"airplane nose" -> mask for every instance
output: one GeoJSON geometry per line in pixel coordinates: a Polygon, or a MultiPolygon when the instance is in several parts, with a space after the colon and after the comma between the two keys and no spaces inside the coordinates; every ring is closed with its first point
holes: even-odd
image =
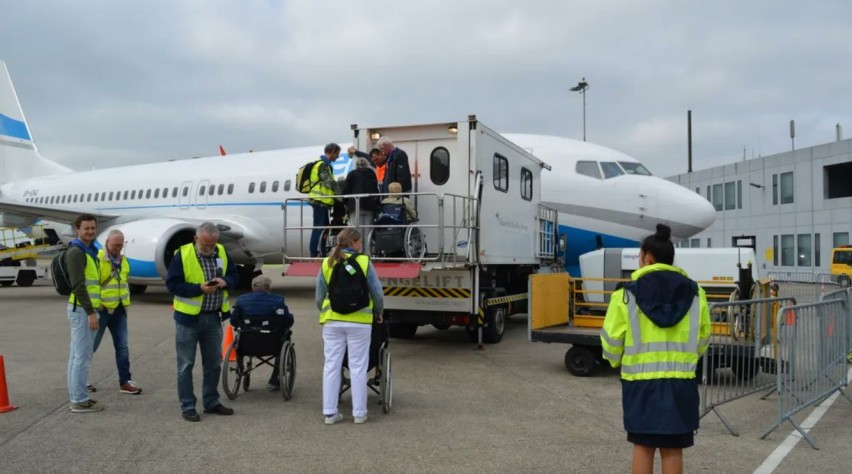
{"type": "Polygon", "coordinates": [[[660,188],[660,218],[672,227],[673,237],[680,239],[694,236],[712,225],[716,217],[716,211],[713,205],[699,194],[675,183],[668,182],[660,188]]]}

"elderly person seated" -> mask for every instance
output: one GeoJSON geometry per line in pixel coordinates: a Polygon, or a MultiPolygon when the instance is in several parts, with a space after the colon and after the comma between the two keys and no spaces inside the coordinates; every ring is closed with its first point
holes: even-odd
{"type": "MultiPolygon", "coordinates": [[[[270,292],[271,282],[270,278],[261,275],[252,279],[252,293],[244,294],[238,298],[232,310],[230,321],[231,325],[237,327],[243,318],[254,317],[267,317],[270,321],[274,318],[279,318],[280,330],[285,331],[293,326],[294,318],[284,301],[284,297],[270,292]]],[[[280,390],[279,371],[279,361],[276,357],[272,375],[269,380],[267,388],[271,391],[280,390]]]]}
{"type": "Polygon", "coordinates": [[[400,214],[395,218],[401,222],[413,222],[417,220],[417,212],[411,200],[405,196],[401,194],[402,190],[401,184],[397,182],[393,182],[388,185],[389,195],[381,201],[381,212],[391,214],[400,214]],[[404,221],[401,213],[404,209],[406,219],[404,221]]]}

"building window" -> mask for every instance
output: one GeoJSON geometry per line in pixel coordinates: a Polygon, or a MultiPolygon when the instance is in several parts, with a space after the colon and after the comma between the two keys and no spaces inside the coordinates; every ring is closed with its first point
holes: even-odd
{"type": "Polygon", "coordinates": [[[716,211],[720,211],[723,210],[723,191],[722,184],[713,185],[713,204],[716,211]]]}
{"type": "Polygon", "coordinates": [[[712,248],[712,241],[710,237],[708,237],[707,240],[707,248],[712,248]]]}
{"type": "Polygon", "coordinates": [[[821,266],[821,243],[820,234],[816,233],[814,236],[814,265],[817,267],[821,266]]]}
{"type": "Polygon", "coordinates": [[[724,184],[725,188],[725,210],[731,210],[736,209],[736,186],[735,182],[728,182],[724,184]]]}
{"type": "Polygon", "coordinates": [[[600,169],[596,161],[578,161],[575,166],[575,170],[578,174],[598,179],[601,179],[601,174],[600,169]]]}
{"type": "Polygon", "coordinates": [[[848,197],[852,197],[852,162],[848,162],[832,165],[824,166],[824,193],[825,199],[834,199],[848,197]]]}
{"type": "Polygon", "coordinates": [[[779,248],[778,244],[779,244],[777,235],[773,235],[773,264],[774,266],[778,266],[778,260],[779,248]]]}
{"type": "Polygon", "coordinates": [[[521,181],[520,185],[522,198],[529,201],[532,200],[533,192],[533,175],[531,171],[525,168],[521,168],[521,181]]]}
{"type": "Polygon", "coordinates": [[[707,194],[706,197],[707,200],[712,203],[712,194],[711,189],[712,189],[710,185],[708,185],[706,189],[707,194]]]}
{"type": "Polygon", "coordinates": [[[790,172],[780,174],[780,198],[781,204],[788,204],[794,202],[794,189],[793,174],[794,173],[790,172]]]}
{"type": "Polygon", "coordinates": [[[234,185],[232,182],[230,185],[229,183],[227,190],[227,194],[229,195],[233,194],[234,186],[234,185]]]}
{"type": "Polygon", "coordinates": [[[742,181],[738,179],[737,184],[737,209],[742,209],[742,181]]]}
{"type": "Polygon", "coordinates": [[[695,190],[696,193],[700,195],[700,187],[696,187],[695,190]]]}
{"type": "Polygon", "coordinates": [[[700,239],[698,238],[693,238],[692,240],[691,238],[691,243],[690,247],[693,248],[699,248],[700,246],[700,239]]]}
{"type": "Polygon", "coordinates": [[[493,160],[493,184],[496,189],[503,192],[507,192],[509,181],[508,161],[505,157],[495,154],[493,160]]]}
{"type": "Polygon", "coordinates": [[[838,232],[833,234],[833,248],[849,245],[849,232],[838,232]]]}
{"type": "Polygon", "coordinates": [[[772,179],[773,184],[772,185],[773,201],[773,205],[777,205],[778,203],[778,176],[777,174],[773,174],[772,179]]]}
{"type": "Polygon", "coordinates": [[[811,266],[811,234],[797,234],[797,266],[807,267],[811,266]]]}
{"type": "Polygon", "coordinates": [[[790,234],[791,235],[781,235],[781,266],[795,266],[795,260],[794,235],[790,234]]]}
{"type": "Polygon", "coordinates": [[[449,166],[450,156],[449,151],[444,147],[438,147],[433,149],[430,155],[430,179],[434,185],[443,185],[448,181],[450,174],[450,170],[449,166]]]}

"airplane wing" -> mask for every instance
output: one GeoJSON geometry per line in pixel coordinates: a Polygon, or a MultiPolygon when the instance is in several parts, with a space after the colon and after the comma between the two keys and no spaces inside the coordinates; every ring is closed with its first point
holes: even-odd
{"type": "Polygon", "coordinates": [[[59,209],[52,207],[41,206],[8,201],[0,199],[0,213],[8,214],[28,218],[44,219],[64,223],[73,223],[76,217],[82,213],[87,212],[94,215],[98,220],[107,221],[118,217],[117,215],[98,213],[94,213],[90,211],[83,211],[68,209],[59,209]]]}

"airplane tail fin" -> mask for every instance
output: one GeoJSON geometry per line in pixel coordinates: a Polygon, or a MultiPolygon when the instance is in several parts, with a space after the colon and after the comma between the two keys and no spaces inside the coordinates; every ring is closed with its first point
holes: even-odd
{"type": "Polygon", "coordinates": [[[6,66],[4,62],[0,60],[0,184],[40,176],[66,173],[72,171],[63,166],[45,159],[38,152],[31,135],[6,66]]]}

